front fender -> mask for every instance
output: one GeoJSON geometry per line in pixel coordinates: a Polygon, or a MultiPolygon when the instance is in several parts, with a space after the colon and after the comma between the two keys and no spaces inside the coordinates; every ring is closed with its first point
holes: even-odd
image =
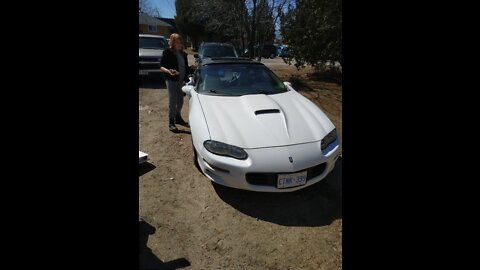
{"type": "Polygon", "coordinates": [[[210,139],[210,135],[206,121],[197,92],[193,90],[190,97],[189,104],[189,122],[193,144],[195,148],[199,153],[203,148],[203,142],[210,139]]]}

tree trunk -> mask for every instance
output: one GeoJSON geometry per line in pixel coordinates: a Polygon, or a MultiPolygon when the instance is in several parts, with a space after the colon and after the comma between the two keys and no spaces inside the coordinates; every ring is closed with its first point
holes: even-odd
{"type": "Polygon", "coordinates": [[[256,23],[256,16],[257,0],[251,0],[253,1],[252,24],[250,35],[249,52],[249,58],[252,59],[254,58],[254,49],[255,41],[256,23]]]}
{"type": "Polygon", "coordinates": [[[241,35],[241,40],[242,48],[241,55],[242,57],[245,51],[245,45],[244,34],[242,30],[241,35]]]}
{"type": "Polygon", "coordinates": [[[260,36],[260,33],[258,33],[258,38],[257,36],[258,44],[257,61],[260,62],[261,62],[262,55],[263,49],[263,40],[260,36]]]}

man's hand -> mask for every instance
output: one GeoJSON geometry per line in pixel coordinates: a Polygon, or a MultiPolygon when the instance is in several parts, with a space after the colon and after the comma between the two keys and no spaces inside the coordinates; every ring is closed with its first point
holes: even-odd
{"type": "Polygon", "coordinates": [[[168,70],[170,75],[173,76],[175,76],[179,74],[179,72],[178,71],[173,69],[170,69],[168,70]]]}

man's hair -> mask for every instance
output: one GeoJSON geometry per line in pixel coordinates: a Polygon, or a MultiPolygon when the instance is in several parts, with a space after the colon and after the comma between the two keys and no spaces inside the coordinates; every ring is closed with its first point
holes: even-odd
{"type": "Polygon", "coordinates": [[[180,35],[178,33],[174,33],[170,35],[169,44],[169,48],[173,49],[173,45],[177,39],[180,40],[180,41],[182,44],[183,45],[182,39],[180,35]]]}

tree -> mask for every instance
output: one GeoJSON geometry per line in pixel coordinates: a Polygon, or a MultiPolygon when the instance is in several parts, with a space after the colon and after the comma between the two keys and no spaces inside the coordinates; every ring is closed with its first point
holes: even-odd
{"type": "Polygon", "coordinates": [[[139,0],[139,12],[142,12],[154,17],[160,17],[160,10],[157,8],[159,7],[154,7],[150,0],[139,0]]]}
{"type": "Polygon", "coordinates": [[[205,33],[204,27],[196,21],[196,17],[195,15],[197,11],[193,8],[194,0],[176,0],[176,11],[175,22],[178,28],[180,33],[185,36],[189,36],[192,40],[192,44],[194,48],[198,48],[198,38],[205,33]]]}
{"type": "Polygon", "coordinates": [[[177,8],[176,22],[181,32],[190,36],[194,39],[200,35],[205,35],[211,40],[224,42],[229,41],[235,44],[237,48],[241,47],[243,52],[245,48],[246,39],[248,40],[249,50],[251,53],[250,57],[254,58],[254,54],[253,46],[273,40],[277,21],[280,14],[277,10],[291,0],[211,0],[207,1],[201,0],[177,0],[176,4],[177,8]]]}
{"type": "Polygon", "coordinates": [[[238,27],[236,24],[235,16],[229,12],[224,12],[227,10],[231,10],[235,8],[235,3],[239,1],[219,0],[210,0],[208,1],[194,1],[192,7],[195,12],[193,15],[193,19],[199,24],[203,26],[205,31],[211,35],[221,39],[222,41],[234,39],[237,34],[238,27]]]}
{"type": "Polygon", "coordinates": [[[176,21],[180,23],[179,28],[181,32],[194,38],[203,35],[211,41],[229,41],[237,45],[236,47],[244,46],[245,30],[243,18],[245,11],[245,0],[211,0],[207,1],[199,0],[177,0],[177,14],[176,21]]]}
{"type": "MultiPolygon", "coordinates": [[[[244,27],[248,33],[249,47],[249,57],[253,58],[255,53],[254,46],[257,45],[263,46],[267,41],[273,41],[275,36],[275,31],[278,19],[282,13],[283,7],[292,0],[239,0],[244,2],[245,10],[243,17],[244,27]]],[[[258,60],[261,60],[261,55],[258,55],[258,60]]]]}
{"type": "MultiPolygon", "coordinates": [[[[262,46],[267,43],[266,42],[275,40],[275,32],[278,20],[283,13],[284,6],[291,2],[288,0],[271,0],[271,5],[269,0],[260,0],[259,5],[258,17],[257,22],[257,33],[258,38],[257,39],[259,45],[262,46]]],[[[262,60],[261,59],[261,54],[258,55],[258,61],[262,60]]]]}
{"type": "Polygon", "coordinates": [[[288,44],[288,57],[284,58],[287,63],[291,64],[293,59],[296,61],[295,66],[299,68],[309,64],[317,68],[322,66],[328,62],[333,62],[337,61],[342,63],[342,5],[341,0],[297,0],[295,7],[290,6],[287,12],[281,16],[281,21],[280,28],[285,44],[288,44]]]}

